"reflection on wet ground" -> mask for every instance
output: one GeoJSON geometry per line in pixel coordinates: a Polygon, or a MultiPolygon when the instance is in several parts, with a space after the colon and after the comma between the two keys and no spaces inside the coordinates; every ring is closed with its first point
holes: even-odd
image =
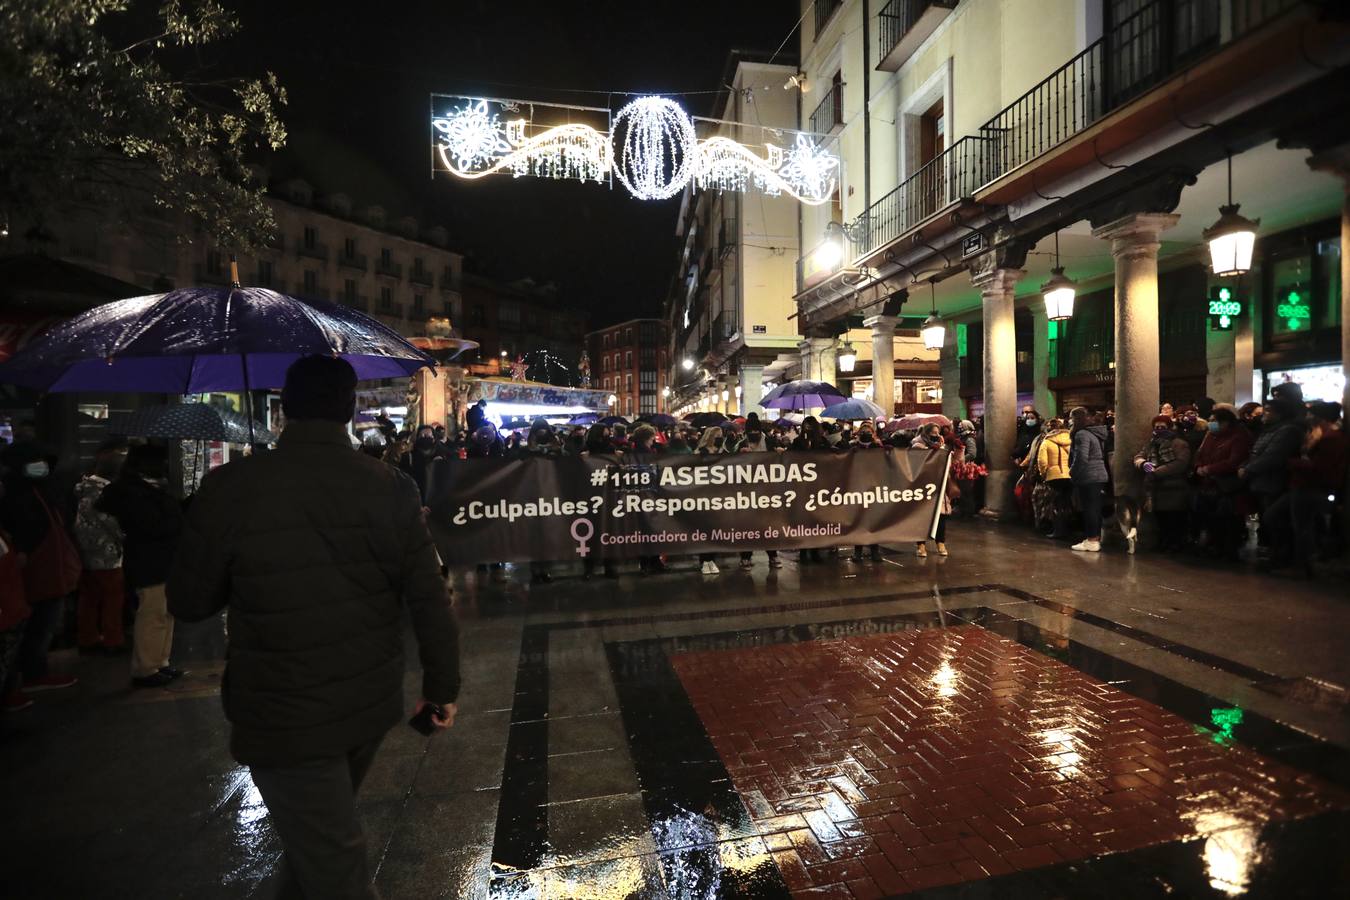
{"type": "MultiPolygon", "coordinates": [[[[585,582],[565,571],[553,585],[530,586],[525,571],[498,585],[469,573],[456,577],[465,634],[465,689],[455,730],[428,740],[403,727],[390,733],[362,790],[361,811],[379,891],[387,898],[862,897],[1326,897],[1346,894],[1350,848],[1350,729],[1343,685],[1350,682],[1345,642],[1350,610],[1334,587],[1301,584],[1274,592],[1253,576],[1146,558],[1070,556],[1006,530],[953,523],[951,559],[922,561],[894,552],[884,562],[738,570],[707,580],[690,568],[659,578],[585,582]]],[[[6,800],[4,897],[273,897],[281,851],[247,771],[229,760],[217,694],[223,648],[220,622],[181,628],[175,656],[194,671],[174,692],[130,693],[123,661],[55,656],[83,678],[78,692],[44,695],[32,712],[0,720],[0,762],[6,800]]],[[[406,685],[411,704],[420,680],[411,669],[406,685]]]]}

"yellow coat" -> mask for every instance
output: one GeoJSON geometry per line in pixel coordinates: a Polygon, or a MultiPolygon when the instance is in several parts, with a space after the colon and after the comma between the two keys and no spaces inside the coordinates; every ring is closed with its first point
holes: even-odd
{"type": "Polygon", "coordinates": [[[1058,430],[1050,433],[1041,441],[1037,459],[1037,466],[1043,480],[1050,481],[1070,478],[1069,455],[1071,443],[1071,438],[1069,430],[1058,430]]]}

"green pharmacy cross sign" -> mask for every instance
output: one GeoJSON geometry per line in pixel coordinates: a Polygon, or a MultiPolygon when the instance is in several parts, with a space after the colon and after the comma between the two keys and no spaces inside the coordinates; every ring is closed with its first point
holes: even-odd
{"type": "Polygon", "coordinates": [[[1285,321],[1288,330],[1294,331],[1306,329],[1311,319],[1311,311],[1306,294],[1296,289],[1290,289],[1286,293],[1277,307],[1277,316],[1285,321]]]}
{"type": "Polygon", "coordinates": [[[1212,330],[1231,330],[1235,318],[1243,313],[1243,304],[1235,295],[1231,289],[1225,286],[1211,288],[1208,303],[1208,314],[1210,318],[1212,330]]]}

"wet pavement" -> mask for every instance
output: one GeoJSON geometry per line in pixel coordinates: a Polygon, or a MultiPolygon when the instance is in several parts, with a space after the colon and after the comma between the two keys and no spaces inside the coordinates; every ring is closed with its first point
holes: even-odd
{"type": "MultiPolygon", "coordinates": [[[[1292,582],[1170,557],[1075,554],[1013,528],[953,522],[950,558],[920,560],[893,547],[882,563],[757,564],[705,579],[688,560],[669,575],[585,581],[568,568],[551,584],[533,587],[519,570],[501,585],[470,571],[455,576],[464,634],[464,689],[456,728],[428,740],[401,726],[385,740],[359,799],[377,886],[384,897],[712,898],[721,897],[1330,897],[1350,894],[1350,710],[1341,686],[1350,684],[1350,602],[1343,580],[1292,582]]],[[[83,678],[74,692],[40,694],[35,709],[0,719],[0,762],[5,796],[3,897],[274,897],[280,848],[249,774],[228,757],[218,695],[223,639],[219,622],[180,628],[175,661],[193,672],[170,691],[128,691],[124,659],[53,658],[83,678]]],[[[412,671],[405,682],[411,706],[419,681],[412,671]]]]}

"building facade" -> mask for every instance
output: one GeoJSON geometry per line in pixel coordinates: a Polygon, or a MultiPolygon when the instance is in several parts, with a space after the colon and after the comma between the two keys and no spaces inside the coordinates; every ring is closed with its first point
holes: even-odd
{"type": "Polygon", "coordinates": [[[522,357],[530,367],[528,374],[530,380],[566,385],[576,385],[578,366],[585,342],[586,314],[561,302],[555,286],[551,284],[540,285],[527,278],[508,283],[469,273],[464,279],[462,316],[453,320],[463,335],[480,343],[480,349],[461,358],[473,373],[484,375],[509,374],[511,362],[522,357]]]}
{"type": "Polygon", "coordinates": [[[1347,359],[1345,254],[1350,222],[1343,210],[1350,144],[1343,124],[1350,109],[1350,28],[1327,6],[1288,1],[1201,0],[1191,3],[1138,0],[803,0],[801,109],[814,130],[836,134],[843,166],[839,208],[801,208],[802,255],[796,299],[803,334],[818,334],[824,356],[850,318],[900,310],[901,317],[936,314],[946,333],[941,350],[942,403],[949,415],[984,415],[990,470],[990,513],[1008,509],[1016,415],[1026,402],[1048,415],[1079,404],[1115,409],[1117,442],[1116,491],[1137,494],[1141,488],[1128,462],[1162,400],[1183,404],[1205,396],[1231,403],[1264,396],[1272,382],[1298,380],[1309,397],[1343,397],[1347,359]],[[1260,220],[1252,263],[1242,275],[1215,275],[1205,234],[1227,205],[1237,202],[1243,215],[1260,220]],[[1073,316],[1050,322],[1042,288],[1057,267],[1077,285],[1073,316]],[[1209,313],[1218,298],[1232,312],[1226,319],[1209,313]]]}
{"type": "Polygon", "coordinates": [[[658,319],[634,319],[586,334],[586,345],[591,367],[592,387],[609,393],[614,399],[611,409],[614,414],[632,418],[640,415],[669,412],[668,349],[669,340],[665,321],[658,319]]]}

